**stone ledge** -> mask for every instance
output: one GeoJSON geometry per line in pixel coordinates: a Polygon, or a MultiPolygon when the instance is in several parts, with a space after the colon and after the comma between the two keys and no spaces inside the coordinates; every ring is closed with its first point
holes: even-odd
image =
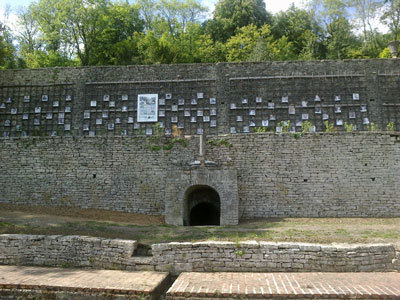
{"type": "Polygon", "coordinates": [[[364,245],[358,244],[336,244],[326,245],[302,243],[283,243],[250,241],[237,243],[229,242],[213,242],[156,244],[152,246],[153,260],[156,270],[167,271],[176,274],[186,271],[203,272],[211,272],[215,271],[226,272],[313,272],[317,271],[334,272],[364,272],[391,271],[395,269],[395,250],[392,244],[368,244],[364,245]]]}
{"type": "Polygon", "coordinates": [[[132,268],[132,263],[129,262],[137,247],[137,241],[116,239],[110,239],[82,236],[65,236],[55,235],[51,236],[39,235],[28,235],[4,234],[0,236],[0,264],[7,265],[26,265],[49,266],[87,267],[113,269],[121,269],[132,268]]]}

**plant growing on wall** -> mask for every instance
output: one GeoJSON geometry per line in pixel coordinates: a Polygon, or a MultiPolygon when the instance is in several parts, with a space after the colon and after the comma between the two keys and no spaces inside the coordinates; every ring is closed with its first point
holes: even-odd
{"type": "Polygon", "coordinates": [[[337,128],[335,128],[334,124],[329,122],[330,121],[325,121],[324,124],[325,128],[325,132],[329,133],[334,132],[338,131],[337,130],[337,128]]]}
{"type": "Polygon", "coordinates": [[[389,122],[386,127],[387,131],[395,131],[395,126],[394,122],[389,122]]]}
{"type": "Polygon", "coordinates": [[[229,148],[233,146],[229,141],[230,140],[224,139],[226,138],[222,138],[218,140],[216,139],[211,139],[207,141],[207,144],[213,146],[224,146],[229,148]]]}
{"type": "Polygon", "coordinates": [[[349,124],[345,122],[344,125],[345,131],[348,132],[353,132],[354,130],[354,126],[353,124],[349,124]]]}
{"type": "Polygon", "coordinates": [[[172,140],[168,140],[168,139],[164,137],[164,130],[159,123],[156,123],[153,127],[153,134],[150,138],[150,142],[151,143],[146,146],[153,151],[158,151],[162,149],[165,150],[172,150],[175,144],[181,144],[185,147],[187,147],[188,143],[186,139],[178,137],[174,137],[172,140]]]}
{"type": "Polygon", "coordinates": [[[309,133],[314,131],[312,130],[316,127],[309,121],[304,121],[306,122],[302,122],[302,131],[303,135],[305,133],[309,133]]]}
{"type": "Polygon", "coordinates": [[[282,132],[284,133],[288,133],[290,130],[290,120],[286,120],[288,121],[283,121],[279,122],[277,126],[282,128],[282,132]]]}
{"type": "Polygon", "coordinates": [[[256,133],[264,133],[268,131],[268,128],[266,127],[254,127],[254,130],[252,130],[256,133]]]}
{"type": "Polygon", "coordinates": [[[371,122],[368,126],[368,131],[369,131],[373,132],[378,131],[378,127],[375,123],[371,122]]]}

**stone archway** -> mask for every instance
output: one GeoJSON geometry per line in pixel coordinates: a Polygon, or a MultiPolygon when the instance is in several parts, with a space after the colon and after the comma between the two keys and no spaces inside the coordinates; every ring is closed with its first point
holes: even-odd
{"type": "Polygon", "coordinates": [[[210,186],[202,185],[190,186],[185,193],[184,202],[184,217],[183,224],[189,226],[195,226],[220,225],[221,208],[221,204],[220,197],[217,191],[210,186]]]}
{"type": "Polygon", "coordinates": [[[190,225],[190,213],[193,208],[201,202],[211,203],[200,206],[195,209],[203,216],[204,208],[215,216],[213,209],[220,213],[219,218],[219,225],[237,225],[239,218],[239,205],[237,181],[237,174],[235,170],[226,169],[222,170],[200,166],[192,169],[176,173],[172,173],[166,178],[165,195],[165,213],[166,223],[179,226],[186,225],[190,225]],[[195,202],[194,198],[200,199],[203,198],[203,201],[195,202]]]}

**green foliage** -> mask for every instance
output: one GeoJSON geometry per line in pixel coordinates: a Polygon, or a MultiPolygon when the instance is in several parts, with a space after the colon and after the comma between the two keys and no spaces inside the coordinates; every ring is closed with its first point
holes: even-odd
{"type": "Polygon", "coordinates": [[[314,125],[309,121],[304,121],[306,122],[302,122],[302,131],[303,135],[305,133],[309,133],[313,131],[314,125]]]}
{"type": "Polygon", "coordinates": [[[391,58],[392,56],[390,52],[389,48],[384,48],[379,54],[379,58],[391,58]]]}
{"type": "Polygon", "coordinates": [[[16,49],[14,45],[13,44],[13,37],[10,28],[1,22],[0,23],[0,69],[10,69],[18,67],[21,65],[18,60],[16,56],[16,49]]]}
{"type": "Polygon", "coordinates": [[[188,143],[186,139],[182,138],[174,138],[169,142],[168,142],[163,145],[163,149],[169,151],[167,150],[172,150],[175,144],[180,144],[184,147],[186,148],[188,145],[188,143]]]}
{"type": "Polygon", "coordinates": [[[161,127],[159,123],[156,123],[153,127],[153,135],[149,137],[151,143],[147,145],[148,148],[153,151],[160,151],[161,149],[166,150],[172,150],[175,144],[180,144],[187,148],[188,144],[188,143],[186,139],[178,137],[173,138],[172,140],[168,140],[164,135],[164,128],[161,127]]]}
{"type": "Polygon", "coordinates": [[[369,131],[373,132],[378,131],[378,127],[375,123],[371,122],[368,126],[368,131],[369,131]]]}
{"type": "Polygon", "coordinates": [[[238,29],[237,33],[228,40],[226,44],[226,61],[257,61],[280,60],[294,59],[293,50],[293,44],[284,36],[275,40],[274,39],[271,33],[270,26],[266,24],[260,28],[258,28],[252,24],[238,29]]]}
{"type": "Polygon", "coordinates": [[[152,145],[154,146],[149,145],[149,147],[151,150],[156,152],[162,149],[162,147],[158,145],[152,145]]]}
{"type": "Polygon", "coordinates": [[[213,146],[224,146],[230,148],[234,146],[228,140],[224,138],[219,138],[221,139],[211,139],[207,141],[207,144],[213,146]]]}
{"type": "Polygon", "coordinates": [[[97,65],[161,64],[182,63],[214,63],[226,61],[242,62],[246,61],[295,60],[390,57],[389,50],[385,48],[390,39],[398,37],[399,31],[400,0],[369,1],[365,0],[310,0],[308,8],[300,9],[293,5],[285,11],[272,16],[267,11],[263,0],[218,0],[212,18],[206,19],[207,8],[202,5],[200,0],[138,0],[131,2],[119,0],[39,0],[19,12],[19,33],[14,36],[5,24],[0,24],[0,68],[36,68],[60,66],[97,65]],[[372,20],[377,17],[382,10],[381,22],[390,28],[391,36],[381,33],[374,28],[372,20]]]}
{"type": "Polygon", "coordinates": [[[259,27],[271,22],[271,16],[267,11],[263,0],[219,0],[216,5],[214,12],[214,18],[217,22],[217,27],[221,28],[219,40],[223,42],[227,40],[234,35],[237,29],[251,25],[259,27]]]}
{"type": "Polygon", "coordinates": [[[328,24],[327,29],[328,36],[326,44],[327,52],[326,57],[329,59],[342,59],[351,58],[351,49],[360,46],[359,42],[356,37],[352,32],[353,28],[347,19],[343,18],[339,18],[328,24]]]}
{"type": "Polygon", "coordinates": [[[349,124],[345,122],[344,125],[345,131],[348,132],[354,132],[354,126],[353,124],[349,124]]]}
{"type": "Polygon", "coordinates": [[[172,140],[172,144],[180,144],[184,146],[186,148],[188,145],[188,143],[186,139],[184,138],[173,138],[172,140]]]}
{"type": "Polygon", "coordinates": [[[389,122],[386,127],[386,130],[389,131],[395,131],[395,123],[393,122],[389,122]]]}
{"type": "Polygon", "coordinates": [[[253,131],[256,133],[264,133],[268,131],[268,128],[266,127],[254,127],[253,131]]]}
{"type": "Polygon", "coordinates": [[[47,51],[40,50],[36,50],[31,53],[25,53],[24,56],[25,61],[28,68],[37,68],[60,67],[69,67],[78,66],[80,62],[72,60],[65,56],[61,53],[53,50],[47,51]]]}
{"type": "Polygon", "coordinates": [[[288,133],[290,130],[290,120],[286,120],[288,121],[282,121],[277,124],[277,126],[282,128],[282,132],[284,133],[288,133]]]}
{"type": "Polygon", "coordinates": [[[337,130],[337,128],[335,128],[334,124],[329,122],[330,121],[325,121],[324,124],[325,128],[325,132],[329,133],[334,132],[338,131],[337,130]]]}
{"type": "Polygon", "coordinates": [[[382,23],[389,27],[393,40],[398,40],[398,39],[400,35],[400,0],[384,0],[383,13],[381,17],[381,19],[382,23]]]}
{"type": "Polygon", "coordinates": [[[293,133],[292,136],[296,139],[300,139],[298,138],[302,137],[302,133],[293,133]]]}
{"type": "Polygon", "coordinates": [[[286,37],[288,42],[290,42],[292,46],[292,55],[299,56],[306,59],[316,58],[320,56],[320,46],[321,42],[318,37],[320,36],[323,30],[316,20],[312,11],[304,9],[299,9],[292,4],[288,10],[280,12],[274,16],[272,30],[275,39],[278,39],[282,37],[286,37]]]}
{"type": "Polygon", "coordinates": [[[239,256],[243,256],[245,254],[244,250],[237,249],[237,251],[236,249],[234,253],[239,256]]]}
{"type": "Polygon", "coordinates": [[[227,61],[243,61],[247,59],[253,51],[258,40],[265,43],[265,39],[271,36],[270,28],[269,25],[265,25],[261,28],[257,28],[257,26],[253,24],[247,25],[249,26],[242,27],[238,30],[236,34],[229,39],[226,44],[226,57],[227,61]]]}

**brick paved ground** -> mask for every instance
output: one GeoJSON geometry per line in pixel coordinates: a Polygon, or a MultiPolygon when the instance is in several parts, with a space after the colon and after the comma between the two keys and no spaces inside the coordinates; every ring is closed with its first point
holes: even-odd
{"type": "Polygon", "coordinates": [[[166,284],[168,273],[152,272],[135,272],[106,270],[71,269],[12,266],[0,266],[0,290],[40,290],[73,292],[100,293],[126,295],[150,295],[157,292],[159,287],[166,284]]]}
{"type": "Polygon", "coordinates": [[[257,299],[334,299],[400,299],[400,273],[182,273],[167,292],[167,299],[172,300],[187,299],[190,295],[190,299],[220,299],[224,298],[257,299]]]}
{"type": "MultiPolygon", "coordinates": [[[[392,299],[400,300],[400,273],[182,273],[167,292],[167,299],[171,300],[196,299],[272,299],[392,299]]],[[[59,296],[64,299],[75,299],[79,293],[79,299],[99,299],[104,298],[111,299],[115,296],[127,298],[154,299],[158,299],[161,292],[166,289],[168,282],[168,274],[155,272],[137,272],[102,270],[74,269],[48,268],[12,266],[0,266],[0,299],[3,295],[26,296],[26,294],[17,294],[27,290],[36,292],[40,300],[43,290],[47,293],[67,293],[70,297],[59,296]]]]}

